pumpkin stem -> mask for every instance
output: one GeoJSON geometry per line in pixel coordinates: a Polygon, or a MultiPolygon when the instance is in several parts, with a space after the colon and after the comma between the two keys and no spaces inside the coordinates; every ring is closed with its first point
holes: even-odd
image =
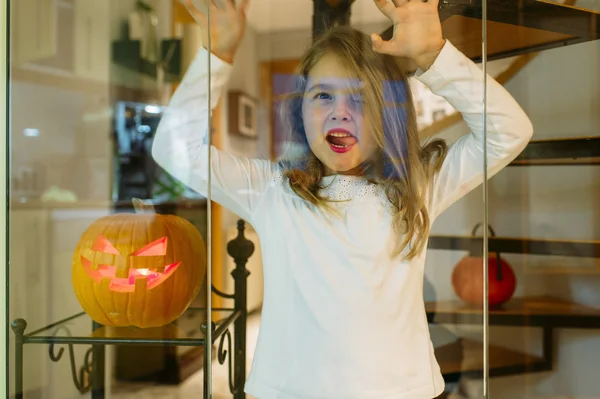
{"type": "Polygon", "coordinates": [[[156,213],[153,205],[151,202],[147,201],[137,198],[132,198],[132,202],[136,213],[156,213]]]}
{"type": "Polygon", "coordinates": [[[496,275],[497,281],[501,281],[503,280],[502,265],[500,255],[501,254],[497,254],[496,262],[497,266],[497,277],[496,275]]]}

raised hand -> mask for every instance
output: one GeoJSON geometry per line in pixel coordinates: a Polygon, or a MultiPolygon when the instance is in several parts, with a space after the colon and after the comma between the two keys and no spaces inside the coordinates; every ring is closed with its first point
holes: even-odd
{"type": "Polygon", "coordinates": [[[194,5],[192,0],[181,0],[194,19],[200,24],[202,31],[202,39],[204,47],[208,48],[208,37],[210,33],[210,51],[218,57],[227,62],[232,63],[236,52],[244,34],[246,23],[246,12],[249,4],[249,0],[239,0],[237,5],[234,4],[234,0],[220,0],[220,6],[213,0],[201,0],[202,6],[206,9],[210,8],[210,22],[208,19],[207,13],[203,13],[194,5]]]}
{"type": "Polygon", "coordinates": [[[427,69],[433,62],[439,53],[445,42],[442,36],[441,22],[439,18],[438,7],[439,0],[429,0],[425,2],[421,0],[393,0],[392,4],[386,0],[373,0],[381,12],[389,18],[393,24],[393,38],[386,42],[376,32],[371,35],[374,51],[395,56],[411,58],[423,69],[427,69]]]}

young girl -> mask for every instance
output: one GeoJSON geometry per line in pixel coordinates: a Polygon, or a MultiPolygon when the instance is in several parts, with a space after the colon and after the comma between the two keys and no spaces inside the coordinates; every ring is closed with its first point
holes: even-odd
{"type": "Polygon", "coordinates": [[[264,294],[260,331],[252,367],[244,391],[260,399],[431,399],[443,393],[444,382],[431,344],[423,300],[424,264],[429,228],[439,214],[483,181],[482,105],[484,82],[487,78],[487,157],[490,177],[504,167],[522,151],[534,132],[529,119],[509,93],[442,37],[437,1],[374,0],[379,9],[395,24],[394,38],[386,42],[377,35],[367,35],[347,27],[337,27],[315,41],[302,58],[293,92],[281,107],[291,139],[304,153],[276,162],[234,156],[207,145],[208,87],[210,81],[211,108],[216,106],[231,72],[235,53],[244,31],[247,0],[235,6],[231,0],[221,7],[212,4],[210,25],[205,15],[190,9],[203,27],[205,44],[210,33],[212,54],[201,48],[172,99],[154,138],[153,156],[164,169],[198,192],[206,195],[210,170],[212,199],[251,223],[259,235],[263,252],[264,294]],[[421,146],[408,82],[396,57],[411,58],[419,67],[414,77],[445,98],[463,117],[471,131],[448,148],[442,140],[421,146]]]}

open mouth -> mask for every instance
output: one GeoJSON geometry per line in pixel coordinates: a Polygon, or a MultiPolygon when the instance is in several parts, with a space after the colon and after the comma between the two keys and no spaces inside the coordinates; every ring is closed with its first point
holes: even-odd
{"type": "Polygon", "coordinates": [[[346,130],[340,129],[334,129],[327,132],[326,139],[330,146],[333,151],[340,153],[346,152],[350,150],[358,141],[358,139],[346,130]]]}

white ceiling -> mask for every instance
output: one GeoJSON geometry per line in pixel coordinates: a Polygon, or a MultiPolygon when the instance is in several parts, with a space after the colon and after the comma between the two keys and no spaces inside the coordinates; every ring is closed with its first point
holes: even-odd
{"type": "MultiPolygon", "coordinates": [[[[260,33],[285,30],[308,29],[312,28],[313,8],[313,0],[250,0],[250,5],[248,11],[248,22],[250,26],[260,33]]],[[[387,18],[383,15],[375,5],[373,0],[355,0],[352,6],[350,25],[356,25],[386,22],[387,18]]]]}

